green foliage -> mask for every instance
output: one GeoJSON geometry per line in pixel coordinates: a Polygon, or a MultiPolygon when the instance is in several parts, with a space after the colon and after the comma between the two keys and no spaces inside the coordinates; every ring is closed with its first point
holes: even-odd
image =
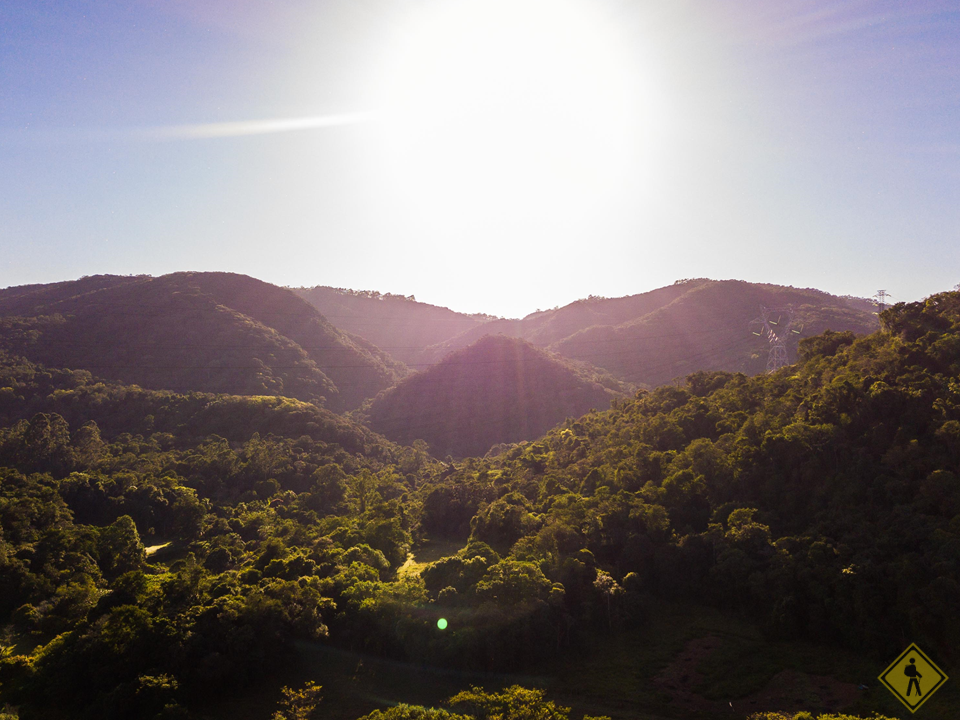
{"type": "Polygon", "coordinates": [[[450,588],[460,594],[464,594],[475,587],[493,563],[492,559],[480,555],[468,558],[460,556],[453,556],[442,559],[425,567],[420,574],[427,589],[435,596],[443,590],[450,588]]]}
{"type": "Polygon", "coordinates": [[[495,602],[501,605],[516,605],[520,603],[541,600],[545,600],[552,588],[552,584],[534,563],[503,560],[489,568],[484,576],[476,585],[475,591],[479,599],[495,602]]]}
{"type": "Polygon", "coordinates": [[[62,474],[74,464],[74,454],[70,446],[69,428],[64,418],[57,414],[38,413],[28,421],[22,420],[0,436],[0,462],[20,468],[25,472],[51,472],[55,474],[62,474]]]}
{"type": "Polygon", "coordinates": [[[471,522],[471,538],[488,544],[502,553],[507,551],[522,537],[536,531],[538,523],[536,518],[529,513],[530,502],[519,493],[510,493],[480,509],[471,522]]]}
{"type": "Polygon", "coordinates": [[[285,686],[281,690],[283,697],[280,703],[280,709],[273,713],[270,720],[308,720],[319,716],[316,709],[322,699],[321,687],[309,680],[301,689],[297,690],[285,686]]]}
{"type": "Polygon", "coordinates": [[[129,515],[123,515],[109,526],[100,529],[97,544],[98,562],[105,576],[113,578],[138,570],[142,567],[145,561],[145,550],[138,533],[136,525],[129,515]]]}
{"type": "Polygon", "coordinates": [[[383,711],[377,710],[357,720],[469,720],[469,716],[454,714],[444,709],[430,708],[401,704],[383,711]]]}
{"type": "Polygon", "coordinates": [[[454,708],[464,708],[477,720],[567,720],[571,708],[556,705],[553,701],[546,700],[544,691],[537,689],[530,689],[515,685],[499,693],[492,693],[476,687],[459,693],[450,698],[447,702],[454,708]]]}
{"type": "MultiPolygon", "coordinates": [[[[411,519],[399,500],[412,489],[387,461],[397,458],[395,447],[357,426],[312,407],[281,399],[184,396],[95,383],[86,373],[52,371],[5,355],[0,363],[0,381],[20,394],[0,409],[12,423],[0,431],[0,539],[0,622],[8,622],[35,652],[2,660],[3,694],[39,714],[61,707],[87,708],[85,717],[175,717],[185,705],[243,686],[288,655],[292,641],[326,639],[332,623],[342,630],[354,620],[335,617],[336,602],[362,621],[368,605],[349,603],[347,590],[360,583],[392,579],[411,542],[411,519]],[[153,432],[145,436],[119,432],[126,418],[149,416],[153,432]],[[263,426],[289,430],[289,436],[260,435],[243,420],[245,412],[263,426]],[[163,556],[170,564],[152,564],[144,545],[170,546],[163,556]],[[319,515],[310,496],[323,491],[319,515]],[[215,426],[223,435],[202,434],[215,426]]],[[[382,592],[368,594],[374,605],[405,607],[417,597],[385,583],[382,592]]],[[[430,472],[438,463],[424,458],[420,472],[430,472]]]]}
{"type": "Polygon", "coordinates": [[[827,330],[821,335],[803,339],[799,344],[799,357],[805,361],[820,357],[832,357],[843,347],[852,345],[856,338],[855,334],[849,331],[837,332],[827,330]]]}
{"type": "MultiPolygon", "coordinates": [[[[445,709],[429,708],[402,704],[383,711],[377,710],[357,720],[569,720],[570,708],[557,705],[554,701],[546,699],[544,691],[515,685],[498,692],[489,692],[478,686],[458,693],[446,701],[447,705],[465,714],[455,714],[445,709]]],[[[611,720],[607,717],[583,715],[584,720],[611,720]]]]}

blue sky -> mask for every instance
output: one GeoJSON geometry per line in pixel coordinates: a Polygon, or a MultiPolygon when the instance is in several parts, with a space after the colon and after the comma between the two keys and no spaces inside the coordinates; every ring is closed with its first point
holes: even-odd
{"type": "Polygon", "coordinates": [[[867,296],[884,287],[897,299],[914,300],[960,283],[960,12],[953,3],[707,1],[438,0],[228,1],[145,0],[51,3],[8,0],[0,6],[0,286],[63,280],[96,273],[160,273],[187,269],[236,271],[282,285],[331,285],[400,293],[465,311],[515,316],[593,295],[618,296],[648,290],[684,277],[740,278],[867,296]],[[355,114],[361,120],[292,131],[249,134],[238,124],[355,114]]]}

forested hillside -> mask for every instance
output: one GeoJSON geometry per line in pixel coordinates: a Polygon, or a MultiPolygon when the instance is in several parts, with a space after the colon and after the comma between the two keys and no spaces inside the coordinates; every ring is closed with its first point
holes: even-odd
{"type": "MultiPolygon", "coordinates": [[[[602,709],[609,716],[697,717],[663,678],[688,640],[707,639],[719,648],[683,671],[726,680],[694,687],[682,697],[709,695],[719,717],[745,718],[749,710],[826,710],[817,695],[757,695],[776,671],[758,670],[735,652],[743,631],[707,636],[694,626],[668,642],[662,623],[687,603],[756,629],[778,651],[765,662],[781,662],[795,647],[816,677],[831,671],[830,659],[845,652],[859,659],[864,673],[845,677],[854,712],[903,717],[903,708],[873,679],[909,642],[916,642],[953,677],[960,636],[960,293],[946,293],[884,312],[881,331],[864,338],[833,331],[800,342],[801,362],[768,376],[706,371],[571,420],[537,440],[506,447],[496,456],[441,464],[418,447],[401,447],[349,421],[304,403],[281,399],[158,392],[101,382],[87,372],[52,370],[6,355],[0,378],[0,622],[6,623],[0,655],[0,701],[14,704],[22,718],[201,718],[232,698],[246,699],[267,681],[301,687],[275,696],[285,717],[316,700],[321,715],[326,703],[304,683],[310,647],[418,664],[418,679],[437,666],[466,693],[452,699],[449,711],[479,718],[566,717],[533,691],[471,692],[468,671],[556,675],[571,693],[591,677],[578,717],[608,697],[627,698],[602,709]],[[407,552],[429,539],[451,549],[438,559],[410,564],[407,552]],[[647,659],[614,683],[591,671],[598,664],[612,673],[639,655],[647,659]]],[[[448,710],[386,709],[415,693],[409,682],[388,697],[363,690],[378,680],[354,661],[351,677],[365,710],[384,709],[375,719],[449,717],[448,710]]],[[[949,684],[923,707],[925,717],[956,718],[960,701],[949,684]]],[[[311,674],[325,672],[326,661],[309,665],[311,674]]]]}
{"type": "Polygon", "coordinates": [[[374,292],[356,291],[320,286],[309,288],[293,288],[292,290],[311,304],[337,327],[366,339],[389,352],[392,356],[406,363],[419,363],[424,348],[443,342],[472,328],[481,326],[494,318],[484,315],[468,315],[426,303],[417,302],[414,298],[374,292]]]}
{"type": "Polygon", "coordinates": [[[626,390],[623,384],[587,371],[518,339],[488,335],[467,348],[451,354],[435,366],[410,376],[376,398],[361,416],[373,429],[398,442],[409,444],[418,439],[426,441],[436,457],[484,455],[493,445],[535,439],[568,417],[578,417],[591,409],[604,409],[626,390]]]}
{"type": "Polygon", "coordinates": [[[399,472],[421,473],[430,462],[421,454],[400,448],[330,412],[285,398],[170,393],[100,383],[83,371],[48,370],[21,359],[3,355],[0,368],[0,518],[0,619],[7,628],[0,660],[0,694],[20,707],[20,716],[114,718],[184,717],[178,707],[234,692],[262,675],[265,665],[287,659],[292,639],[326,637],[344,588],[386,577],[405,560],[411,527],[402,498],[412,488],[399,472]],[[144,546],[153,543],[166,546],[167,560],[154,566],[144,546]]]}
{"type": "Polygon", "coordinates": [[[818,291],[732,281],[716,282],[691,281],[682,295],[653,311],[616,326],[588,328],[552,343],[549,347],[565,356],[593,363],[625,379],[654,387],[697,370],[722,370],[743,372],[750,375],[765,371],[769,348],[767,338],[752,334],[757,328],[748,323],[760,315],[760,307],[793,308],[793,333],[789,333],[788,353],[791,362],[796,361],[799,341],[829,330],[866,334],[878,328],[873,305],[865,300],[840,298],[818,291]]]}
{"type": "Polygon", "coordinates": [[[281,395],[322,404],[337,410],[353,408],[402,377],[407,369],[365,341],[352,338],[326,321],[313,307],[288,290],[240,275],[224,273],[178,273],[157,278],[96,276],[73,282],[0,290],[0,346],[49,366],[90,370],[99,376],[155,389],[281,395]]]}
{"type": "Polygon", "coordinates": [[[796,343],[800,338],[815,335],[827,330],[869,333],[878,325],[870,301],[836,297],[820,291],[734,281],[690,280],[642,294],[621,298],[588,298],[557,309],[532,314],[520,320],[498,320],[471,330],[424,351],[421,362],[436,363],[451,351],[467,346],[484,334],[498,333],[521,338],[569,358],[588,362],[628,381],[654,387],[698,370],[726,370],[753,374],[765,370],[768,348],[766,338],[753,335],[749,322],[759,315],[761,305],[777,308],[793,305],[796,331],[788,348],[792,361],[796,359],[796,343]]]}

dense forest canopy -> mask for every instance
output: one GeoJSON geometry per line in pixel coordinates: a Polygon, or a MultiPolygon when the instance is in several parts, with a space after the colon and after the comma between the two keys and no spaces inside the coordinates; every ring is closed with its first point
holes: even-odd
{"type": "MultiPolygon", "coordinates": [[[[910,641],[917,642],[951,674],[960,638],[960,293],[950,292],[884,311],[879,333],[829,332],[800,341],[800,362],[768,376],[704,371],[565,422],[539,439],[509,446],[494,456],[443,464],[419,444],[399,446],[347,419],[293,399],[153,391],[100,380],[89,372],[53,369],[8,353],[0,365],[0,616],[6,627],[0,659],[0,700],[18,706],[21,718],[126,718],[190,717],[213,699],[244,693],[269,669],[295,668],[297,642],[313,643],[450,668],[501,672],[522,671],[556,657],[579,657],[597,643],[652,624],[665,603],[698,602],[757,623],[766,637],[785,642],[814,641],[860,654],[881,668],[910,641]],[[428,537],[458,549],[410,572],[408,550],[428,537]]],[[[464,689],[446,710],[389,708],[380,717],[563,717],[563,708],[520,688],[499,693],[464,689]]],[[[318,698],[308,686],[283,697],[288,718],[318,698]]],[[[897,712],[883,689],[867,691],[859,708],[897,712]]],[[[944,694],[924,706],[933,718],[956,716],[944,694]]]]}

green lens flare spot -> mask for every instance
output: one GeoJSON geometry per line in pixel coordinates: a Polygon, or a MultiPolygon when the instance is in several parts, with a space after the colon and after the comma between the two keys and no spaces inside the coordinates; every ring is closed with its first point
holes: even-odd
{"type": "Polygon", "coordinates": [[[446,619],[444,618],[440,618],[437,622],[437,627],[441,630],[445,630],[447,627],[448,623],[446,619]]]}

